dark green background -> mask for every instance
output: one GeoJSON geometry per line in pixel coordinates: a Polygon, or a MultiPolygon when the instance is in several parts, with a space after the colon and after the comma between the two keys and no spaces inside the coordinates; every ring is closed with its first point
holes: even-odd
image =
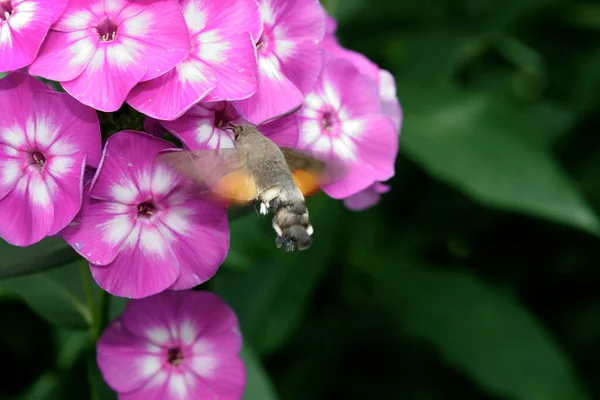
{"type": "MultiPolygon", "coordinates": [[[[248,390],[244,400],[397,399],[425,400],[454,399],[572,400],[600,398],[600,224],[597,216],[600,208],[600,2],[557,0],[404,0],[340,0],[326,4],[340,21],[339,34],[343,45],[361,52],[395,75],[405,116],[395,178],[379,207],[356,214],[322,195],[309,200],[315,243],[307,252],[288,254],[275,250],[270,223],[251,214],[233,221],[230,257],[207,287],[223,296],[238,312],[247,346],[248,390]]],[[[0,399],[111,399],[94,368],[90,340],[123,307],[123,300],[102,298],[84,267],[74,263],[50,271],[0,281],[0,360],[6,369],[0,376],[0,399]],[[101,303],[108,304],[109,313],[100,312],[101,303]]],[[[32,270],[64,264],[73,254],[59,241],[49,240],[23,252],[0,244],[0,276],[6,277],[16,269],[32,270]]]]}

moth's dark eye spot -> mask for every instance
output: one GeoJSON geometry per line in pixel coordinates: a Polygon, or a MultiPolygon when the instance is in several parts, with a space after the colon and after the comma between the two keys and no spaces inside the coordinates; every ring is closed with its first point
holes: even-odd
{"type": "Polygon", "coordinates": [[[99,24],[95,28],[100,41],[104,42],[111,41],[115,40],[117,32],[118,26],[113,22],[110,19],[106,18],[99,24]]]}
{"type": "Polygon", "coordinates": [[[175,348],[170,348],[167,353],[167,361],[171,364],[175,366],[181,364],[184,359],[184,356],[182,351],[180,347],[173,347],[175,348]]]}
{"type": "Polygon", "coordinates": [[[156,209],[156,208],[152,202],[144,202],[138,205],[138,214],[141,216],[149,217],[149,216],[153,215],[156,209]]]}

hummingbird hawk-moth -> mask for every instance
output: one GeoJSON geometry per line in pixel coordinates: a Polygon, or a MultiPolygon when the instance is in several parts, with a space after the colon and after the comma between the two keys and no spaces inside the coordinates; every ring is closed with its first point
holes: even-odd
{"type": "Polygon", "coordinates": [[[313,228],[309,220],[309,214],[305,202],[305,197],[316,192],[322,186],[333,181],[335,176],[339,175],[339,170],[324,162],[312,156],[291,148],[281,148],[259,131],[257,126],[246,124],[235,124],[229,123],[227,128],[232,130],[236,147],[212,150],[188,151],[177,151],[166,153],[161,156],[166,162],[199,185],[205,187],[218,196],[232,203],[241,204],[257,200],[261,202],[260,213],[265,216],[272,210],[274,214],[272,225],[277,234],[276,246],[289,251],[307,249],[312,243],[313,228]]]}

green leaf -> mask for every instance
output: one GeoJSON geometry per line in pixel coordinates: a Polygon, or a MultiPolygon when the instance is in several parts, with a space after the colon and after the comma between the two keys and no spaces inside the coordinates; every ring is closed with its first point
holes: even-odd
{"type": "Polygon", "coordinates": [[[241,354],[246,368],[246,388],[243,396],[243,400],[277,400],[278,398],[271,382],[259,359],[248,347],[244,347],[241,354]]]}
{"type": "Polygon", "coordinates": [[[270,223],[266,224],[254,214],[239,219],[231,223],[232,236],[230,252],[225,265],[236,269],[222,270],[212,281],[214,290],[226,300],[235,310],[240,320],[241,328],[245,338],[259,354],[270,352],[282,345],[300,322],[313,293],[315,287],[323,276],[335,251],[335,235],[342,209],[339,203],[324,196],[319,196],[308,203],[314,230],[312,247],[302,252],[286,252],[275,247],[275,236],[270,223]]]}
{"type": "Polygon", "coordinates": [[[519,110],[488,94],[461,92],[455,89],[447,88],[443,90],[424,91],[419,95],[412,95],[413,102],[406,106],[406,122],[403,134],[403,151],[422,166],[432,175],[457,187],[475,200],[495,207],[532,215],[548,219],[596,234],[600,232],[599,220],[569,177],[552,155],[547,147],[534,140],[528,140],[528,129],[532,127],[519,110]]]}
{"type": "Polygon", "coordinates": [[[86,328],[90,326],[92,319],[91,312],[85,300],[80,272],[77,263],[73,263],[48,271],[30,275],[2,280],[0,282],[0,295],[12,295],[21,299],[35,312],[42,318],[51,323],[62,327],[75,328],[86,328]]]}
{"type": "Polygon", "coordinates": [[[402,263],[402,267],[391,263],[361,265],[360,267],[375,279],[377,296],[405,331],[430,341],[446,359],[451,364],[469,376],[483,388],[507,398],[527,400],[555,400],[590,399],[589,395],[579,381],[565,354],[536,318],[519,301],[511,292],[494,287],[466,272],[402,263]]]}
{"type": "Polygon", "coordinates": [[[28,274],[53,268],[65,264],[78,258],[77,254],[62,238],[56,237],[48,237],[37,243],[27,247],[17,247],[0,240],[0,278],[4,278],[28,274]]]}

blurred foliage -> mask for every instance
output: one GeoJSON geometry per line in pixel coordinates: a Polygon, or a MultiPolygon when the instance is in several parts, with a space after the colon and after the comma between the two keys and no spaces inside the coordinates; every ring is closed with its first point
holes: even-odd
{"type": "MultiPolygon", "coordinates": [[[[600,298],[599,283],[600,136],[594,134],[600,122],[600,5],[593,1],[551,0],[490,0],[442,1],[330,0],[325,3],[339,20],[339,35],[343,45],[361,52],[395,75],[405,118],[396,176],[391,180],[392,189],[377,207],[359,214],[344,210],[340,203],[319,195],[309,200],[315,243],[309,251],[290,254],[276,250],[269,219],[260,219],[252,212],[231,222],[231,251],[216,277],[201,288],[219,292],[238,313],[246,343],[243,354],[248,370],[248,387],[244,400],[395,399],[427,400],[448,399],[580,400],[600,398],[600,298]]],[[[68,264],[75,256],[57,239],[48,239],[29,250],[0,245],[0,319],[0,358],[12,366],[0,379],[0,400],[113,398],[95,369],[93,341],[105,324],[120,313],[127,301],[103,296],[80,265],[68,264]],[[24,275],[64,264],[61,268],[24,275]]]]}

